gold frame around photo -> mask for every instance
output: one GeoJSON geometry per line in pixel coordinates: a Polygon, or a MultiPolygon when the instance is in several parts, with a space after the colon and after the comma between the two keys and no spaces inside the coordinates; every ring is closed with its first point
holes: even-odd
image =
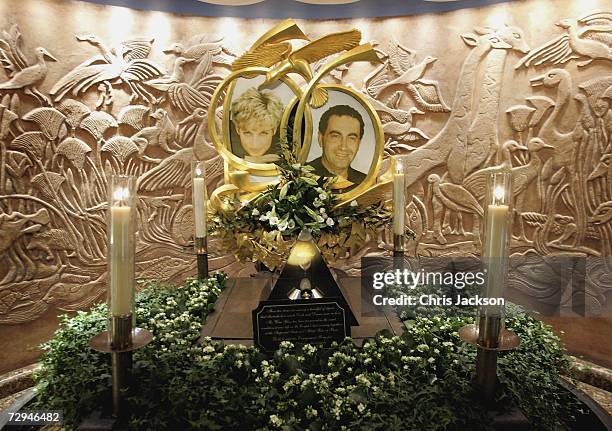
{"type": "MultiPolygon", "coordinates": [[[[231,147],[230,125],[231,97],[238,79],[255,75],[265,75],[270,69],[261,67],[248,67],[234,72],[227,76],[214,92],[209,109],[208,122],[209,133],[214,146],[231,169],[248,171],[252,175],[267,177],[275,177],[279,175],[278,167],[273,163],[255,163],[247,161],[233,153],[231,147]],[[221,123],[222,132],[219,132],[214,114],[222,100],[223,115],[221,123]]],[[[279,79],[292,90],[295,96],[285,108],[279,127],[281,139],[283,138],[283,133],[286,129],[290,111],[296,100],[300,100],[302,93],[300,88],[291,78],[284,76],[279,79]]]]}

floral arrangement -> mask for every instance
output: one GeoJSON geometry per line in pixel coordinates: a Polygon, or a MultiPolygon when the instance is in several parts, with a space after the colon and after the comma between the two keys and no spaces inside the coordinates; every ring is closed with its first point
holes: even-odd
{"type": "MultiPolygon", "coordinates": [[[[199,340],[201,327],[225,283],[225,274],[219,274],[204,282],[189,280],[182,286],[164,286],[154,282],[137,294],[137,324],[152,331],[155,337],[150,344],[134,353],[134,384],[127,396],[132,414],[129,426],[130,430],[366,430],[481,430],[492,429],[488,409],[479,402],[472,385],[476,350],[460,340],[457,330],[466,323],[473,323],[474,318],[443,315],[428,318],[418,316],[409,321],[401,337],[381,333],[358,347],[351,340],[325,348],[312,345],[295,346],[285,341],[275,353],[265,354],[254,347],[227,345],[208,339],[199,340]]],[[[72,317],[63,317],[59,330],[45,346],[36,378],[37,395],[32,409],[63,410],[66,430],[77,428],[81,420],[96,410],[109,408],[111,385],[109,356],[88,349],[88,340],[106,326],[106,303],[72,317]]],[[[521,348],[499,357],[500,390],[497,397],[499,409],[519,406],[530,420],[534,430],[567,429],[579,411],[578,401],[559,385],[560,373],[566,369],[568,362],[559,340],[546,325],[519,311],[509,311],[507,327],[521,335],[521,348]]]]}
{"type": "MultiPolygon", "coordinates": [[[[302,229],[310,229],[324,257],[329,262],[346,257],[365,245],[367,241],[390,222],[392,214],[388,205],[382,201],[363,207],[355,201],[339,206],[338,195],[332,188],[336,178],[325,178],[314,175],[312,167],[299,164],[294,156],[284,147],[282,159],[278,163],[280,174],[280,181],[249,201],[242,202],[224,198],[223,205],[208,216],[211,221],[210,233],[222,238],[227,249],[241,261],[250,260],[263,262],[269,269],[273,270],[280,265],[302,229]]],[[[406,235],[414,239],[414,233],[407,228],[406,235]]]]}

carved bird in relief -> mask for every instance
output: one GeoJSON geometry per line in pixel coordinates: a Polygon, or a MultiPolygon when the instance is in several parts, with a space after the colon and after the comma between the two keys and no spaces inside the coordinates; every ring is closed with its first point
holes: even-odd
{"type": "Polygon", "coordinates": [[[165,191],[177,188],[185,188],[190,184],[191,178],[191,162],[194,160],[192,148],[185,148],[162,160],[160,164],[146,172],[138,178],[137,184],[138,190],[149,191],[165,191]]]}
{"type": "MultiPolygon", "coordinates": [[[[515,199],[521,195],[538,175],[540,171],[541,160],[537,153],[545,148],[554,149],[553,145],[546,144],[545,141],[538,137],[534,137],[529,140],[527,146],[530,156],[530,161],[526,165],[516,166],[511,169],[512,175],[512,185],[513,195],[515,199]]],[[[516,208],[520,208],[518,204],[516,208]]]]}
{"type": "Polygon", "coordinates": [[[183,57],[177,57],[174,63],[173,72],[169,75],[153,79],[145,82],[145,84],[154,88],[161,91],[168,91],[171,85],[185,81],[184,65],[194,61],[194,59],[183,57]]]}
{"type": "MultiPolygon", "coordinates": [[[[407,111],[399,108],[399,103],[403,93],[402,91],[397,91],[385,100],[383,101],[373,98],[364,91],[361,91],[361,93],[378,113],[381,114],[381,121],[396,121],[400,123],[405,123],[411,118],[411,114],[407,111]]],[[[356,91],[360,91],[354,87],[350,82],[346,86],[353,89],[356,91]]]]}
{"type": "Polygon", "coordinates": [[[462,186],[452,183],[442,183],[441,177],[436,174],[429,174],[428,181],[431,185],[433,195],[437,197],[445,206],[453,211],[475,213],[481,216],[483,215],[482,207],[473,195],[462,186]]]}
{"type": "Polygon", "coordinates": [[[502,145],[501,152],[501,162],[499,165],[487,167],[479,170],[466,177],[463,183],[463,186],[480,201],[484,198],[487,186],[487,178],[489,174],[505,170],[510,170],[512,167],[512,152],[523,150],[528,150],[528,148],[520,144],[514,140],[508,140],[502,145]]]}
{"type": "Polygon", "coordinates": [[[433,57],[427,56],[421,63],[416,63],[416,51],[406,48],[394,40],[388,44],[388,57],[384,64],[372,72],[364,81],[367,93],[374,98],[378,97],[380,93],[388,88],[399,88],[403,91],[407,91],[413,98],[417,106],[422,110],[433,112],[450,112],[450,109],[443,99],[437,81],[429,80],[422,78],[427,67],[437,60],[433,57]],[[389,75],[391,71],[396,77],[391,79],[389,75]]]}
{"type": "Polygon", "coordinates": [[[208,52],[200,61],[197,68],[189,82],[185,82],[184,65],[195,60],[182,57],[178,57],[175,62],[174,69],[172,75],[154,79],[145,82],[146,85],[163,92],[169,98],[172,105],[181,110],[188,113],[192,113],[196,108],[206,108],[210,101],[212,95],[212,91],[201,91],[202,85],[212,80],[216,79],[216,76],[206,76],[212,67],[212,54],[208,52]]]}
{"type": "Polygon", "coordinates": [[[203,34],[194,37],[184,45],[180,43],[174,43],[162,51],[165,53],[197,61],[207,54],[211,54],[213,63],[229,66],[235,60],[236,55],[227,48],[222,46],[223,36],[211,36],[203,34]]]}
{"type": "Polygon", "coordinates": [[[577,63],[580,67],[585,66],[598,59],[607,60],[612,60],[612,12],[598,12],[576,19],[565,19],[558,21],[556,25],[566,30],[566,33],[561,35],[526,54],[515,66],[515,70],[521,67],[537,66],[547,64],[562,64],[574,59],[586,59],[577,63]]]}
{"type": "Polygon", "coordinates": [[[604,224],[608,223],[612,221],[612,201],[608,201],[601,204],[596,208],[590,220],[591,221],[596,224],[604,224]]]}
{"type": "Polygon", "coordinates": [[[568,132],[564,132],[559,129],[559,125],[563,124],[563,119],[567,105],[571,102],[573,92],[574,94],[572,79],[570,73],[563,69],[556,68],[548,71],[544,74],[531,79],[530,82],[533,87],[542,85],[549,88],[557,87],[557,93],[553,110],[541,127],[539,137],[544,140],[547,144],[552,145],[555,149],[553,160],[555,167],[564,166],[570,166],[573,145],[572,140],[573,130],[568,132]]]}
{"type": "Polygon", "coordinates": [[[0,83],[0,92],[7,91],[11,92],[21,90],[37,99],[43,104],[51,105],[49,98],[38,90],[37,84],[44,80],[47,74],[48,69],[45,60],[47,58],[53,61],[58,60],[43,47],[39,47],[35,49],[36,63],[32,64],[26,59],[20,47],[21,41],[21,34],[17,26],[13,25],[9,31],[3,31],[0,41],[0,63],[10,80],[0,83]]]}
{"type": "MultiPolygon", "coordinates": [[[[179,124],[179,129],[177,139],[179,143],[182,147],[192,147],[194,150],[194,154],[197,160],[210,160],[220,155],[208,140],[209,133],[208,130],[208,111],[199,107],[193,114],[182,120],[179,124]]],[[[219,116],[217,115],[216,119],[220,120],[219,116]]],[[[221,109],[217,113],[221,114],[221,109]]]]}
{"type": "Polygon", "coordinates": [[[145,148],[149,145],[158,146],[170,153],[177,152],[168,146],[173,143],[174,143],[176,135],[176,128],[168,114],[164,109],[159,108],[153,113],[149,115],[156,120],[154,126],[144,128],[134,135],[132,136],[132,140],[140,146],[144,143],[145,148]]]}
{"type": "Polygon", "coordinates": [[[590,181],[600,177],[606,177],[612,182],[612,154],[604,154],[595,168],[592,173],[588,176],[588,180],[590,181]]]}
{"type": "Polygon", "coordinates": [[[122,42],[119,46],[109,50],[95,35],[76,35],[77,40],[87,42],[95,46],[100,50],[101,54],[94,56],[77,66],[58,81],[53,87],[50,92],[55,101],[59,101],[69,93],[76,96],[86,91],[93,86],[103,83],[108,86],[117,79],[128,86],[131,92],[131,104],[140,97],[149,102],[154,101],[154,97],[143,87],[142,82],[164,75],[163,68],[147,58],[151,49],[154,39],[144,38],[137,38],[122,42]]]}
{"type": "MultiPolygon", "coordinates": [[[[427,180],[430,185],[430,196],[432,196],[434,207],[434,213],[436,213],[441,209],[440,204],[444,207],[457,213],[459,226],[462,226],[461,219],[461,213],[468,213],[475,214],[480,217],[483,217],[483,211],[481,206],[474,196],[462,186],[452,183],[442,183],[441,177],[436,174],[430,174],[427,180]]],[[[440,222],[443,218],[442,214],[434,214],[434,235],[438,241],[444,244],[446,240],[443,236],[441,231],[440,222]]],[[[478,220],[475,216],[475,225],[477,225],[478,220]]],[[[464,235],[464,232],[459,233],[464,235]]]]}
{"type": "Polygon", "coordinates": [[[391,87],[402,86],[408,86],[422,77],[427,66],[431,64],[437,60],[437,58],[430,56],[426,56],[421,62],[410,67],[404,70],[395,71],[398,76],[395,78],[390,80],[386,72],[381,73],[376,79],[369,83],[368,92],[372,97],[377,97],[384,90],[391,87]]]}
{"type": "Polygon", "coordinates": [[[415,107],[411,107],[408,111],[408,116],[407,121],[402,123],[394,121],[391,121],[383,124],[383,130],[385,135],[393,136],[397,140],[413,142],[420,140],[428,140],[429,138],[424,132],[417,128],[413,127],[412,116],[416,114],[425,114],[424,112],[415,107]]]}

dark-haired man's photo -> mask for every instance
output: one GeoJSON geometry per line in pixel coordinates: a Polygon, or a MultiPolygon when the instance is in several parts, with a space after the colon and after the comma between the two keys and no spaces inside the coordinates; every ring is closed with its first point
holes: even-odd
{"type": "Polygon", "coordinates": [[[322,149],[322,156],[308,163],[315,169],[314,173],[321,176],[328,177],[337,176],[341,179],[347,180],[354,184],[359,184],[366,178],[365,174],[351,167],[353,161],[358,151],[364,131],[364,121],[358,111],[347,105],[335,105],[323,113],[319,122],[318,142],[322,149]]]}

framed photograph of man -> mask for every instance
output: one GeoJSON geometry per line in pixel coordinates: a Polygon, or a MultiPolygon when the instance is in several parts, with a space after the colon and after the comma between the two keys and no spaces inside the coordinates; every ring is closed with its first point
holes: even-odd
{"type": "Polygon", "coordinates": [[[287,118],[285,111],[295,104],[300,95],[300,89],[289,79],[283,79],[267,85],[263,85],[265,78],[263,74],[254,75],[238,77],[229,87],[224,103],[223,128],[224,143],[227,149],[233,156],[229,162],[237,161],[240,169],[267,171],[272,175],[275,170],[275,162],[279,159],[281,134],[286,126],[281,123],[287,118]]]}
{"type": "Polygon", "coordinates": [[[337,85],[323,85],[328,91],[328,100],[323,106],[311,110],[312,125],[309,136],[305,136],[301,157],[307,165],[313,166],[315,174],[326,177],[337,177],[336,188],[347,194],[355,195],[374,184],[383,151],[383,132],[379,118],[370,104],[357,92],[349,88],[337,85]]]}

